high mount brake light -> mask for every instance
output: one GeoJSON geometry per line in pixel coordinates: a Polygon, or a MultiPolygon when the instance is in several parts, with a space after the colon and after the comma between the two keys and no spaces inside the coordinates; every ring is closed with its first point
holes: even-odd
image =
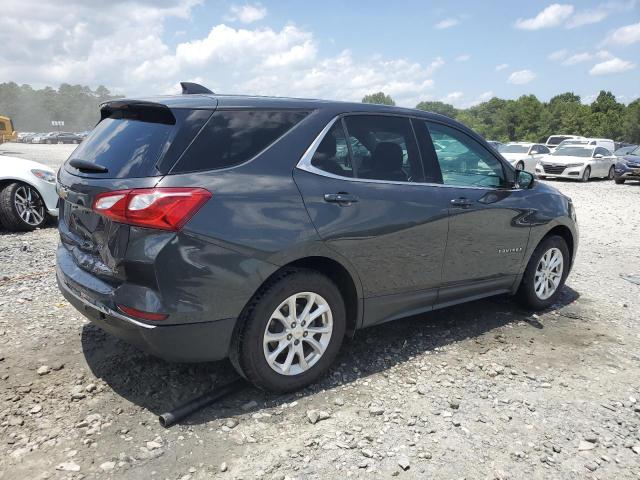
{"type": "Polygon", "coordinates": [[[117,222],[143,227],[174,231],[180,230],[186,223],[212,196],[210,192],[202,188],[160,187],[156,188],[123,190],[107,192],[98,195],[94,200],[93,209],[96,213],[103,215],[117,222]]]}

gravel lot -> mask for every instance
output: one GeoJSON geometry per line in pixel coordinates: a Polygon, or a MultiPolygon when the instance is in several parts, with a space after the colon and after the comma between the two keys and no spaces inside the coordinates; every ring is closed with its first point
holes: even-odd
{"type": "MultiPolygon", "coordinates": [[[[521,310],[509,298],[501,297],[467,304],[362,331],[346,345],[330,374],[318,385],[288,396],[270,395],[248,388],[166,431],[158,424],[157,415],[211,387],[215,381],[233,377],[232,367],[226,362],[196,365],[170,364],[146,355],[90,326],[58,293],[54,277],[56,229],[49,228],[26,234],[0,234],[0,479],[79,478],[100,479],[319,478],[409,478],[526,479],[640,478],[640,346],[639,323],[640,287],[620,275],[640,274],[640,185],[615,185],[610,180],[585,183],[551,182],[575,200],[581,232],[578,257],[560,301],[552,310],[536,315],[521,310]]],[[[0,150],[55,164],[68,156],[73,146],[17,145],[0,145],[0,150]]]]}

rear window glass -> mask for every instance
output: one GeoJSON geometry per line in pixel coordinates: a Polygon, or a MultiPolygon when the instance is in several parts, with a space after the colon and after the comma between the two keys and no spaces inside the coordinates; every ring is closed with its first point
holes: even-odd
{"type": "Polygon", "coordinates": [[[270,145],[304,118],[309,112],[297,111],[232,110],[218,110],[213,114],[196,139],[171,171],[171,173],[179,173],[224,168],[242,163],[252,158],[270,145]]]}
{"type": "Polygon", "coordinates": [[[155,176],[166,173],[202,127],[211,114],[208,110],[177,109],[173,111],[167,109],[155,111],[149,109],[138,111],[134,108],[125,111],[119,110],[113,111],[96,126],[88,137],[72,154],[68,160],[80,159],[106,167],[107,173],[82,173],[69,166],[65,167],[73,174],[102,178],[129,178],[155,176]]]}

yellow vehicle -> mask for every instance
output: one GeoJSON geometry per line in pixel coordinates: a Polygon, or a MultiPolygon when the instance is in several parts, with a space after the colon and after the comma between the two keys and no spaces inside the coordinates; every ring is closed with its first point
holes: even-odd
{"type": "Polygon", "coordinates": [[[13,124],[10,118],[5,116],[0,116],[0,145],[4,142],[15,141],[17,140],[17,132],[13,129],[13,124]]]}

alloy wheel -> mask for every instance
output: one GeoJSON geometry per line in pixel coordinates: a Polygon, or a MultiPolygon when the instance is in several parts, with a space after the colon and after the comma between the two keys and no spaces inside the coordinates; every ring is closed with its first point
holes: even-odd
{"type": "Polygon", "coordinates": [[[45,213],[44,205],[40,196],[32,187],[24,185],[17,188],[14,195],[14,203],[17,213],[24,222],[32,226],[38,226],[44,221],[45,213]]]}
{"type": "Polygon", "coordinates": [[[321,296],[312,292],[301,292],[292,295],[282,302],[271,315],[264,332],[263,339],[263,347],[264,355],[268,365],[276,372],[282,375],[298,375],[307,371],[315,365],[321,358],[329,345],[333,330],[333,319],[331,309],[327,301],[321,296]]]}
{"type": "Polygon", "coordinates": [[[562,253],[559,249],[554,247],[546,251],[539,260],[534,277],[534,289],[537,297],[542,300],[550,298],[556,291],[562,279],[563,271],[563,257],[562,253]]]}

